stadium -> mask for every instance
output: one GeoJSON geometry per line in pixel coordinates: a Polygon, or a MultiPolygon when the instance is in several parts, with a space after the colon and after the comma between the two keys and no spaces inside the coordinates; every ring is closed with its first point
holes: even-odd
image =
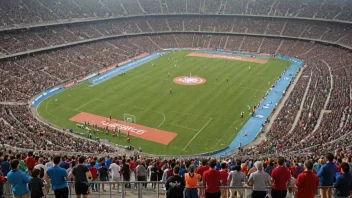
{"type": "MultiPolygon", "coordinates": [[[[38,164],[40,158],[47,163],[58,154],[72,167],[72,161],[78,162],[79,156],[86,156],[88,165],[92,160],[100,165],[113,157],[118,164],[130,159],[147,167],[151,164],[157,164],[159,173],[172,163],[188,168],[191,161],[197,170],[203,160],[215,159],[218,169],[225,160],[227,170],[238,164],[249,168],[243,171],[248,174],[255,162],[264,162],[265,166],[279,166],[279,156],[285,157],[285,164],[291,168],[306,165],[306,159],[317,165],[333,153],[333,160],[325,160],[335,163],[340,172],[344,163],[351,164],[352,116],[352,3],[347,0],[95,0],[6,0],[0,2],[0,118],[1,164],[11,163],[18,153],[24,161],[33,151],[38,164]]],[[[157,196],[150,191],[142,193],[138,185],[138,192],[121,193],[113,196],[157,196]]],[[[320,192],[318,196],[325,197],[324,193],[331,193],[333,183],[325,184],[319,183],[320,192]]],[[[140,179],[136,177],[127,181],[153,181],[150,179],[140,179]]],[[[3,195],[13,195],[8,188],[3,195]]],[[[291,171],[292,177],[297,180],[298,176],[291,171]]],[[[335,197],[347,197],[336,192],[335,197]]],[[[199,186],[199,197],[204,194],[199,186]]],[[[96,197],[101,193],[94,193],[89,196],[96,197]]],[[[221,189],[222,195],[230,193],[221,189]]]]}

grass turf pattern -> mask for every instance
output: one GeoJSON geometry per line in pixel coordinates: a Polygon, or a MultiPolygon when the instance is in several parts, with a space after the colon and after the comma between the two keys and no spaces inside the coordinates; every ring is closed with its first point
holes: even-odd
{"type": "Polygon", "coordinates": [[[114,137],[103,134],[99,134],[100,139],[108,139],[113,142],[122,145],[130,145],[136,148],[142,147],[144,152],[160,155],[188,155],[208,152],[224,148],[232,142],[241,128],[250,117],[247,105],[253,106],[257,104],[269,89],[268,82],[273,83],[291,63],[288,61],[272,58],[265,64],[261,64],[239,61],[192,57],[187,57],[188,51],[178,51],[163,56],[127,72],[126,75],[118,76],[95,86],[89,88],[89,82],[84,83],[66,90],[43,101],[38,108],[38,112],[44,119],[53,124],[66,129],[71,128],[76,131],[86,132],[82,129],[76,128],[76,124],[68,119],[81,112],[86,112],[107,117],[111,114],[114,119],[123,120],[124,113],[136,115],[137,124],[177,133],[176,137],[168,146],[133,137],[131,142],[127,142],[126,137],[114,137]],[[179,85],[173,82],[174,77],[187,76],[191,73],[194,76],[199,76],[208,80],[205,84],[194,86],[179,85]],[[240,117],[241,111],[245,112],[244,118],[240,117]],[[174,93],[168,92],[171,87],[174,93]],[[175,64],[172,60],[178,60],[175,64]]]}

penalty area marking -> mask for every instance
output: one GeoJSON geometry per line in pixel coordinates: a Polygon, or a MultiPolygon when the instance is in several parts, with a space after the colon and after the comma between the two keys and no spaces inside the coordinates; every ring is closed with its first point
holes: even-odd
{"type": "Polygon", "coordinates": [[[206,124],[199,130],[197,134],[194,135],[194,136],[188,143],[184,148],[183,150],[185,150],[188,146],[197,136],[209,123],[212,119],[211,117],[206,124]]]}
{"type": "MultiPolygon", "coordinates": [[[[122,104],[118,104],[121,106],[128,106],[134,108],[145,110],[155,112],[162,115],[163,117],[163,121],[159,124],[157,128],[161,128],[159,127],[165,122],[166,118],[165,114],[164,114],[161,112],[149,109],[139,107],[130,105],[122,104]]],[[[95,99],[100,101],[102,102],[111,103],[111,102],[99,99],[95,99]]]]}

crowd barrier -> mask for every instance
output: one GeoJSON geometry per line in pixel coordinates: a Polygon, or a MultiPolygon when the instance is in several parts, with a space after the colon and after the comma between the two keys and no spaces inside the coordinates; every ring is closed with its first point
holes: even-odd
{"type": "MultiPolygon", "coordinates": [[[[131,197],[136,198],[153,198],[166,197],[166,190],[164,186],[166,182],[159,181],[161,182],[155,181],[156,182],[148,181],[121,181],[117,182],[107,181],[89,181],[90,193],[88,197],[106,198],[110,198],[114,197],[119,198],[127,198],[131,197]],[[92,192],[91,188],[93,185],[97,185],[97,191],[92,192]],[[152,188],[152,184],[155,184],[155,189],[152,188]],[[104,190],[101,188],[104,183],[104,190]],[[115,189],[111,188],[115,184],[115,189]]],[[[243,186],[221,186],[220,189],[221,193],[226,195],[227,198],[232,196],[235,192],[239,194],[241,198],[251,198],[252,190],[253,187],[245,185],[243,186]]],[[[289,186],[287,193],[286,198],[295,198],[297,188],[294,186],[289,186]]],[[[13,198],[13,197],[9,183],[5,183],[4,186],[5,193],[3,198],[13,198]]],[[[69,187],[69,198],[76,197],[73,182],[69,182],[68,189],[69,187]]],[[[319,192],[320,189],[333,189],[333,186],[324,186],[326,187],[319,186],[316,191],[316,198],[320,197],[319,192]]],[[[50,186],[45,186],[46,189],[48,189],[47,198],[55,197],[54,192],[50,188],[50,186]]],[[[198,190],[204,194],[204,186],[198,186],[198,190]]],[[[266,194],[270,195],[271,191],[271,187],[267,186],[266,194]]],[[[332,195],[333,198],[336,196],[332,195]]]]}

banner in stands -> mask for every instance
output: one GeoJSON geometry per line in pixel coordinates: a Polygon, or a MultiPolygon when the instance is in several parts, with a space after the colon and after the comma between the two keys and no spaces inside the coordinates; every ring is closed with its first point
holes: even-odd
{"type": "Polygon", "coordinates": [[[151,54],[149,53],[143,53],[139,55],[128,60],[118,63],[118,66],[122,66],[129,63],[142,58],[147,56],[151,54]]]}
{"type": "Polygon", "coordinates": [[[72,83],[69,83],[65,85],[64,84],[64,88],[66,88],[66,89],[71,87],[75,85],[75,82],[70,82],[72,83]]]}
{"type": "Polygon", "coordinates": [[[32,102],[32,106],[36,107],[40,104],[39,103],[53,95],[54,95],[64,90],[64,88],[60,87],[56,87],[51,89],[50,89],[46,91],[45,91],[35,98],[32,102]]]}
{"type": "Polygon", "coordinates": [[[94,73],[92,74],[87,76],[77,81],[77,83],[79,83],[94,77],[98,75],[98,73],[94,73]]]}
{"type": "Polygon", "coordinates": [[[103,69],[98,72],[100,74],[102,74],[113,69],[117,67],[117,65],[112,66],[108,67],[105,69],[103,69]]]}

